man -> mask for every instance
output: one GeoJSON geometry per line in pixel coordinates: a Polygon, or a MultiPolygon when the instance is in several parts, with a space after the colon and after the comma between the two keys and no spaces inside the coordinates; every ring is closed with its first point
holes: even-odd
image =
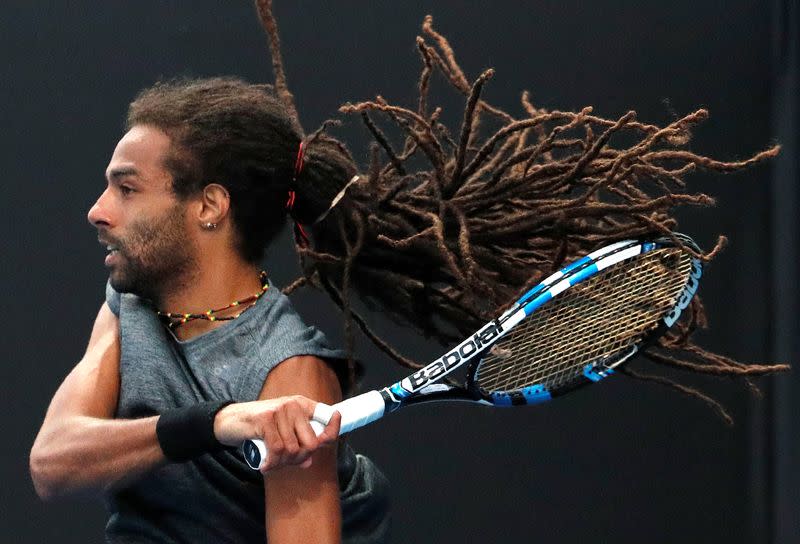
{"type": "Polygon", "coordinates": [[[354,542],[379,542],[385,535],[387,524],[382,475],[364,458],[345,447],[336,448],[340,417],[336,412],[318,438],[308,423],[318,400],[331,405],[342,399],[342,387],[332,366],[345,355],[328,347],[321,332],[304,324],[257,266],[264,249],[285,220],[285,195],[297,186],[304,164],[303,154],[293,152],[303,140],[268,89],[234,80],[215,79],[161,84],[143,92],[130,107],[127,132],[118,143],[106,171],[107,186],[87,215],[107,253],[105,263],[110,272],[106,303],[100,308],[85,355],[57,390],[31,453],[31,473],[39,496],[48,498],[88,489],[105,491],[112,514],[105,532],[108,542],[264,542],[339,542],[342,532],[354,542]],[[263,437],[270,453],[261,474],[249,470],[235,447],[252,437],[263,437]]]}

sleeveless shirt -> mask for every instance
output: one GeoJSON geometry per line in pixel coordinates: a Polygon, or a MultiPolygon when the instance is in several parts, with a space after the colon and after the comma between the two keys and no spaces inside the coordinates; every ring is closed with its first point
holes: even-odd
{"type": "MultiPolygon", "coordinates": [[[[281,362],[295,355],[313,355],[329,361],[346,357],[343,351],[330,348],[322,331],[305,324],[282,293],[272,287],[238,318],[186,341],[179,341],[160,321],[154,310],[146,301],[132,294],[120,294],[107,284],[106,300],[112,312],[119,317],[121,350],[120,363],[120,388],[116,417],[128,419],[152,416],[175,408],[206,401],[219,400],[249,401],[257,399],[268,373],[281,362]]],[[[217,452],[204,454],[189,462],[167,464],[105,495],[110,517],[106,527],[106,540],[110,543],[266,543],[263,475],[247,466],[239,448],[227,448],[217,452]]],[[[388,484],[384,476],[369,459],[353,452],[346,442],[340,441],[338,467],[341,494],[343,542],[353,544],[373,544],[387,541],[389,523],[388,484]]]]}

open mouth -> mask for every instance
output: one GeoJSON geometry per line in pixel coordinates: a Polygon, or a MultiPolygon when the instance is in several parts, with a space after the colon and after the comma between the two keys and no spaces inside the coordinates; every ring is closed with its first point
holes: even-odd
{"type": "Polygon", "coordinates": [[[111,243],[106,240],[102,238],[98,238],[99,243],[105,246],[107,252],[105,259],[105,264],[109,266],[113,264],[119,259],[118,255],[120,254],[120,246],[117,244],[111,243]]]}

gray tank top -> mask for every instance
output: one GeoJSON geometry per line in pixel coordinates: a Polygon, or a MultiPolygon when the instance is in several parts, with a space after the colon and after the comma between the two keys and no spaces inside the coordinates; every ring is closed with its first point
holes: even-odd
{"type": "MultiPolygon", "coordinates": [[[[256,399],[269,372],[282,361],[296,355],[311,355],[330,360],[346,357],[343,351],[330,348],[322,331],[305,324],[292,307],[288,299],[275,288],[269,288],[256,304],[235,320],[185,342],[179,341],[161,323],[150,305],[135,295],[117,293],[107,284],[106,300],[113,313],[119,317],[121,342],[120,385],[117,417],[128,419],[152,416],[174,408],[211,400],[251,401],[256,399]]],[[[263,476],[248,467],[238,449],[230,448],[211,454],[205,454],[189,462],[168,464],[105,496],[110,517],[106,527],[106,540],[110,543],[265,543],[263,476]]],[[[365,457],[357,454],[345,443],[340,443],[338,468],[343,516],[343,542],[355,544],[370,544],[388,541],[388,483],[379,470],[365,457]]]]}

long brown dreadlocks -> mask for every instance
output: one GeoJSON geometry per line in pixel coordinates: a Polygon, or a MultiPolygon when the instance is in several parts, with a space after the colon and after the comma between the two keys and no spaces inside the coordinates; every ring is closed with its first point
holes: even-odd
{"type": "MultiPolygon", "coordinates": [[[[433,19],[427,16],[416,44],[422,63],[417,104],[413,109],[390,104],[382,98],[341,106],[340,112],[358,115],[374,139],[369,169],[322,221],[312,226],[313,242],[296,242],[304,274],[284,290],[288,293],[309,284],[325,290],[344,313],[347,347],[352,361],[354,324],[385,353],[408,368],[420,367],[381,338],[353,306],[353,289],[366,301],[441,342],[451,342],[491,319],[530,287],[566,263],[614,240],[664,234],[704,261],[710,261],[726,243],[721,235],[712,251],[698,254],[672,235],[677,223],[673,213],[677,206],[710,206],[714,200],[706,194],[687,192],[684,176],[699,168],[715,172],[734,172],[776,156],[778,145],[738,162],[719,161],[685,149],[693,126],[708,117],[702,108],[663,127],[639,122],[632,110],[616,120],[595,116],[589,106],[578,112],[546,110],[533,105],[526,91],[520,99],[525,115],[518,118],[484,101],[480,94],[494,72],[488,69],[471,83],[457,62],[449,42],[433,28],[433,19]],[[440,121],[443,109],[429,107],[430,81],[436,71],[467,101],[459,134],[455,137],[440,121]],[[378,117],[400,131],[405,141],[401,149],[395,149],[377,121],[378,117]],[[490,134],[482,128],[491,122],[501,127],[490,134]]],[[[659,365],[719,376],[742,376],[755,391],[749,377],[788,369],[788,365],[744,364],[696,346],[692,340],[693,331],[707,324],[701,301],[696,297],[684,318],[643,356],[659,365]]],[[[286,82],[270,0],[255,1],[269,40],[275,76],[275,91],[299,128],[299,119],[286,82]]],[[[634,377],[661,383],[709,403],[730,424],[731,418],[720,404],[697,390],[662,376],[642,374],[627,367],[622,371],[634,377]]],[[[331,120],[305,140],[333,142],[343,157],[353,161],[346,147],[324,134],[331,120]]],[[[334,185],[318,192],[335,195],[349,181],[345,175],[316,182],[334,185]]]]}

